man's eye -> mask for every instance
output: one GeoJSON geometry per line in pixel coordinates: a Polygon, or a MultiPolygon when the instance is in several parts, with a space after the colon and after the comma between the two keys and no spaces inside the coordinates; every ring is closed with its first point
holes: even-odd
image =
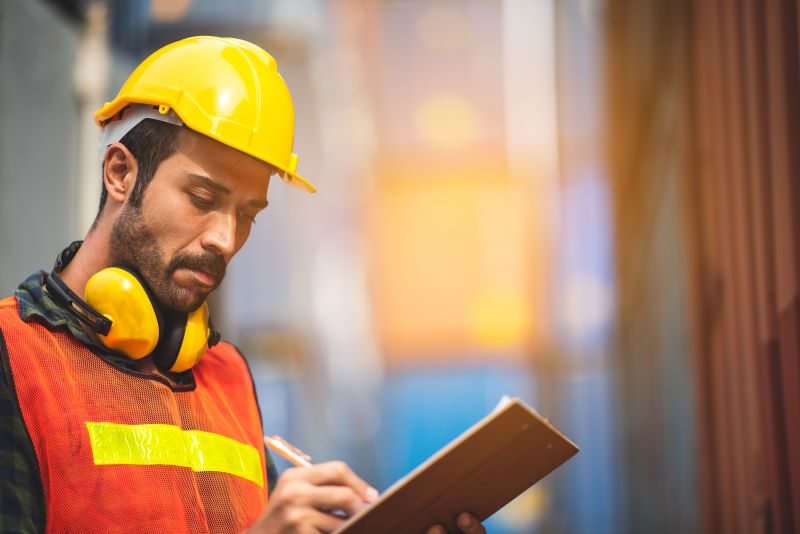
{"type": "Polygon", "coordinates": [[[255,224],[256,223],[255,216],[249,214],[245,212],[239,212],[239,217],[243,220],[251,224],[255,224]]]}
{"type": "Polygon", "coordinates": [[[204,209],[211,207],[213,201],[207,198],[198,196],[190,193],[190,197],[194,205],[199,208],[204,209]]]}

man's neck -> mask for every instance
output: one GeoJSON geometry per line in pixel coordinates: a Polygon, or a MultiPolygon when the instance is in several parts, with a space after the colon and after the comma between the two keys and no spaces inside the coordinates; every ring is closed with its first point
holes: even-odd
{"type": "Polygon", "coordinates": [[[66,266],[60,274],[63,281],[79,296],[83,297],[85,285],[90,277],[101,270],[110,266],[108,262],[108,232],[104,232],[100,222],[97,227],[93,228],[87,235],[74,257],[66,266]]]}

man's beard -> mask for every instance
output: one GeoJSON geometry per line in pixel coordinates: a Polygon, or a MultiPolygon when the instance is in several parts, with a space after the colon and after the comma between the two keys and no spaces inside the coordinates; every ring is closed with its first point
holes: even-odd
{"type": "Polygon", "coordinates": [[[196,255],[180,251],[167,263],[155,235],[145,224],[139,208],[125,206],[113,225],[109,239],[109,261],[112,266],[124,266],[136,270],[144,280],[161,306],[171,310],[187,313],[196,309],[204,302],[210,292],[220,284],[225,274],[226,265],[223,257],[210,251],[196,255]],[[217,282],[211,290],[203,291],[186,288],[177,285],[172,279],[173,274],[181,268],[210,272],[214,276],[217,282]]]}

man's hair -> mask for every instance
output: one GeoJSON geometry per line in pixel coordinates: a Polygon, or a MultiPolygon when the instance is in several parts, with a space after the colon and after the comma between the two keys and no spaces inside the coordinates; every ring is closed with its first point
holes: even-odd
{"type": "MultiPolygon", "coordinates": [[[[150,183],[160,163],[175,152],[179,126],[153,119],[145,119],[123,136],[120,141],[133,155],[136,159],[138,164],[138,172],[134,186],[129,199],[129,203],[136,208],[140,207],[146,189],[150,183]]],[[[106,202],[108,193],[101,173],[102,189],[98,211],[93,226],[96,226],[106,202]]],[[[100,171],[104,173],[104,162],[100,171]]]]}

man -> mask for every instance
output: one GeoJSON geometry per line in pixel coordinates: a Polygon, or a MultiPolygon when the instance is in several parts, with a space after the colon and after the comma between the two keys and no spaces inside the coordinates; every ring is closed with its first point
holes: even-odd
{"type": "MultiPolygon", "coordinates": [[[[196,37],[176,42],[154,53],[134,71],[115,99],[96,112],[95,119],[103,129],[101,201],[96,221],[83,241],[72,244],[60,254],[52,272],[37,271],[0,305],[0,531],[5,532],[299,532],[333,532],[349,516],[376,499],[378,493],[340,461],[287,470],[279,479],[262,442],[263,432],[251,377],[241,354],[219,339],[207,322],[206,299],[224,278],[226,266],[246,241],[257,213],[266,208],[269,179],[275,173],[291,184],[311,192],[315,189],[296,173],[297,157],[292,153],[293,113],[291,98],[272,58],[257,46],[235,39],[196,37]]],[[[486,532],[475,518],[463,513],[458,520],[468,534],[486,532]]],[[[445,532],[438,525],[428,532],[445,532]]]]}

